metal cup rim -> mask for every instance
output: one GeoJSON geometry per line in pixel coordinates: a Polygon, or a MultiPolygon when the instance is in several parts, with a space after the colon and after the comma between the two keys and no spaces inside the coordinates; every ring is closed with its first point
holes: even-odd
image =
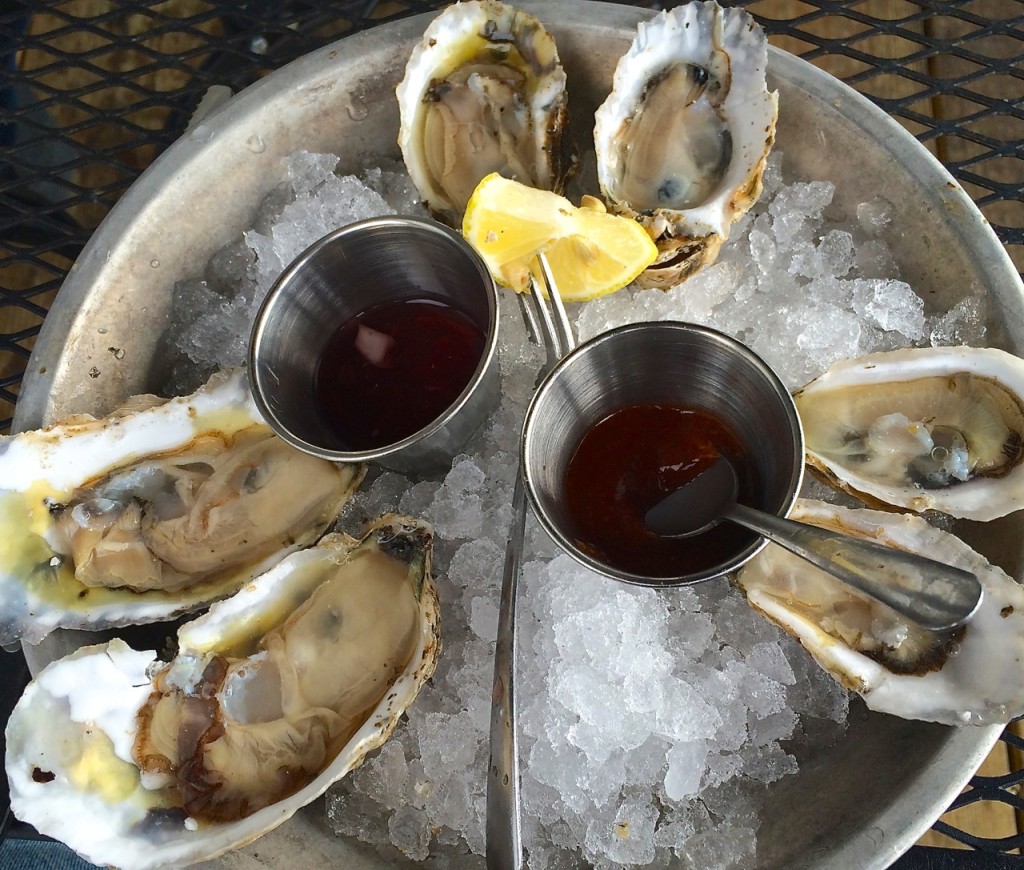
{"type": "Polygon", "coordinates": [[[519,444],[520,466],[528,499],[540,524],[564,552],[581,564],[600,575],[632,585],[659,588],[671,588],[693,585],[721,577],[740,569],[767,545],[768,540],[762,537],[728,561],[703,571],[672,577],[653,577],[619,569],[593,558],[575,544],[554,521],[542,503],[530,474],[528,453],[531,431],[536,418],[536,409],[546,392],[562,373],[595,346],[611,341],[626,333],[662,329],[704,335],[714,339],[739,355],[762,375],[780,397],[793,435],[794,469],[787,496],[777,515],[787,517],[798,497],[804,476],[804,434],[792,395],[779,376],[763,358],[744,343],[722,331],[705,325],[675,320],[663,320],[626,324],[603,332],[580,344],[555,364],[542,378],[528,405],[519,444]]]}
{"type": "Polygon", "coordinates": [[[250,334],[248,357],[250,392],[259,411],[272,430],[287,443],[307,453],[335,462],[362,463],[391,457],[421,443],[439,431],[452,420],[467,403],[485,376],[497,351],[499,310],[496,286],[484,261],[462,235],[433,219],[413,216],[391,215],[360,220],[332,230],[307,247],[289,263],[275,281],[259,306],[250,334]],[[474,263],[489,288],[489,315],[484,350],[470,380],[452,404],[428,425],[398,441],[371,449],[346,451],[327,448],[312,443],[295,434],[271,407],[264,397],[264,383],[259,374],[258,357],[264,343],[266,322],[274,306],[282,304],[281,298],[294,278],[316,254],[342,237],[381,228],[416,229],[437,233],[452,242],[474,263]]]}

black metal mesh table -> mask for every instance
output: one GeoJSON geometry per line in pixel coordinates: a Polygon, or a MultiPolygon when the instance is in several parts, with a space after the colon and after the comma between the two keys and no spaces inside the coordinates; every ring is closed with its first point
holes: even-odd
{"type": "MultiPolygon", "coordinates": [[[[242,89],[267,72],[340,37],[384,22],[435,9],[444,3],[365,0],[222,0],[71,0],[28,3],[0,0],[0,387],[0,431],[8,431],[27,359],[51,301],[75,258],[106,213],[146,166],[177,138],[211,86],[242,89]]],[[[899,120],[945,164],[977,203],[1020,268],[1024,265],[1024,4],[1018,0],[738,0],[764,24],[773,44],[798,54],[846,81],[899,120]]],[[[1021,861],[1006,854],[1024,845],[1021,834],[995,839],[981,838],[940,820],[934,829],[988,855],[966,852],[956,858],[942,850],[913,849],[897,866],[993,866],[1021,861]]],[[[991,777],[976,776],[953,808],[979,802],[997,802],[1024,814],[1024,771],[991,777]]],[[[1003,737],[1011,757],[1024,751],[1024,741],[1009,728],[1003,737]]],[[[655,9],[676,4],[638,3],[655,9]]]]}

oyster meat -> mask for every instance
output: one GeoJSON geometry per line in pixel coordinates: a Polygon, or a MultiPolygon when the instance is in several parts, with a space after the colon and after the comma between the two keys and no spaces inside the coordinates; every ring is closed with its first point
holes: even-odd
{"type": "Polygon", "coordinates": [[[337,534],[327,535],[317,546],[294,554],[178,631],[178,653],[171,662],[158,661],[154,652],[135,652],[120,640],[82,649],[46,667],[27,687],[8,724],[6,765],[14,815],[67,844],[91,862],[131,870],[180,866],[210,858],[268,832],[319,795],[385,741],[434,669],[439,646],[439,606],[430,575],[431,529],[416,520],[390,515],[375,522],[361,541],[337,534]]]}
{"type": "Polygon", "coordinates": [[[767,40],[751,15],[739,9],[723,9],[711,0],[682,5],[639,24],[636,38],[615,69],[612,91],[596,112],[594,133],[599,185],[611,211],[635,218],[646,228],[659,247],[659,257],[637,281],[644,286],[668,288],[714,262],[735,221],[747,211],[761,194],[764,166],[774,140],[777,115],[777,94],[766,89],[767,40]]]}
{"type": "Polygon", "coordinates": [[[407,169],[423,200],[434,216],[458,228],[471,193],[484,177],[494,171],[536,188],[560,191],[567,171],[561,141],[568,112],[564,75],[553,39],[536,18],[494,0],[473,0],[454,4],[433,20],[411,55],[397,93],[401,122],[399,142],[407,169]]]}
{"type": "Polygon", "coordinates": [[[98,629],[171,618],[226,596],[295,549],[313,542],[323,533],[361,480],[363,467],[330,463],[295,450],[272,433],[252,403],[244,371],[219,373],[193,395],[165,401],[154,396],[135,397],[104,419],[80,416],[42,430],[22,433],[0,441],[0,520],[3,530],[0,552],[0,644],[21,639],[34,644],[57,627],[98,629]]]}
{"type": "Polygon", "coordinates": [[[881,506],[888,505],[915,511],[936,510],[961,518],[988,521],[1024,507],[1024,361],[997,348],[933,347],[877,353],[840,362],[793,394],[805,433],[807,463],[830,483],[881,506]]]}
{"type": "Polygon", "coordinates": [[[953,535],[935,528],[918,516],[862,509],[853,510],[811,500],[798,499],[790,518],[911,551],[975,573],[982,585],[984,594],[978,610],[965,627],[938,633],[915,626],[886,606],[855,592],[837,579],[772,543],[741,570],[737,580],[750,605],[797,638],[823,669],[845,686],[861,694],[869,708],[902,717],[958,725],[1004,724],[1024,712],[1024,588],[953,535]]]}

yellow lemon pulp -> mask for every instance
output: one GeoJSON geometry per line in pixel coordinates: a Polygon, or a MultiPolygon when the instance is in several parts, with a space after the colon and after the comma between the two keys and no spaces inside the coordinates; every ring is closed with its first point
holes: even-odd
{"type": "Polygon", "coordinates": [[[494,278],[500,283],[522,293],[529,288],[531,269],[537,254],[545,253],[561,297],[567,301],[587,301],[617,290],[631,282],[656,258],[657,248],[645,230],[632,219],[608,214],[599,200],[587,196],[579,209],[554,192],[536,189],[493,173],[481,181],[470,198],[463,222],[463,235],[482,257],[494,278]]]}

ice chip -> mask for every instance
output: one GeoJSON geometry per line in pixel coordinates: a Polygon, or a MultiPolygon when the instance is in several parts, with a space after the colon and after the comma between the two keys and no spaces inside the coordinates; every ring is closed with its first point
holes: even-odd
{"type": "Polygon", "coordinates": [[[854,310],[860,312],[867,321],[886,331],[896,331],[912,341],[924,338],[924,302],[905,282],[894,280],[882,280],[864,279],[856,282],[852,303],[854,310]]]}
{"type": "Polygon", "coordinates": [[[483,639],[492,641],[496,638],[498,622],[498,609],[493,600],[481,597],[475,597],[471,603],[470,626],[476,635],[483,639]]]}
{"type": "Polygon", "coordinates": [[[399,807],[391,817],[388,827],[388,832],[392,843],[412,860],[421,861],[426,859],[430,853],[429,847],[431,836],[431,831],[422,814],[417,812],[414,807],[399,807]]]}
{"type": "Polygon", "coordinates": [[[756,217],[748,235],[748,240],[750,256],[754,263],[763,271],[768,272],[776,261],[778,247],[771,232],[771,218],[764,213],[756,217]]]}
{"type": "Polygon", "coordinates": [[[889,247],[881,240],[872,239],[864,242],[857,246],[855,257],[855,268],[857,277],[868,278],[890,278],[899,277],[899,270],[889,247]]]}
{"type": "Polygon", "coordinates": [[[818,253],[822,260],[821,274],[843,278],[854,265],[854,245],[853,236],[848,232],[840,230],[831,230],[822,237],[817,249],[818,253]]]}
{"type": "Polygon", "coordinates": [[[335,169],[339,162],[339,158],[335,155],[299,151],[289,156],[287,160],[287,169],[292,188],[297,197],[311,196],[315,190],[329,178],[333,177],[335,169]]]}
{"type": "Polygon", "coordinates": [[[620,864],[649,864],[654,858],[654,835],[657,818],[657,811],[650,796],[627,796],[613,814],[601,813],[590,822],[587,828],[585,843],[591,853],[620,864]]]}
{"type": "Polygon", "coordinates": [[[668,765],[664,781],[666,795],[672,800],[677,801],[698,794],[705,767],[705,759],[707,755],[707,746],[704,740],[675,743],[668,751],[668,765]]]}
{"type": "Polygon", "coordinates": [[[892,224],[893,205],[879,196],[872,199],[858,204],[856,211],[857,219],[861,227],[871,236],[878,236],[892,224]]]}
{"type": "Polygon", "coordinates": [[[927,324],[929,343],[934,346],[983,346],[986,338],[987,303],[983,295],[978,294],[965,297],[946,313],[928,319],[927,324]]]}

